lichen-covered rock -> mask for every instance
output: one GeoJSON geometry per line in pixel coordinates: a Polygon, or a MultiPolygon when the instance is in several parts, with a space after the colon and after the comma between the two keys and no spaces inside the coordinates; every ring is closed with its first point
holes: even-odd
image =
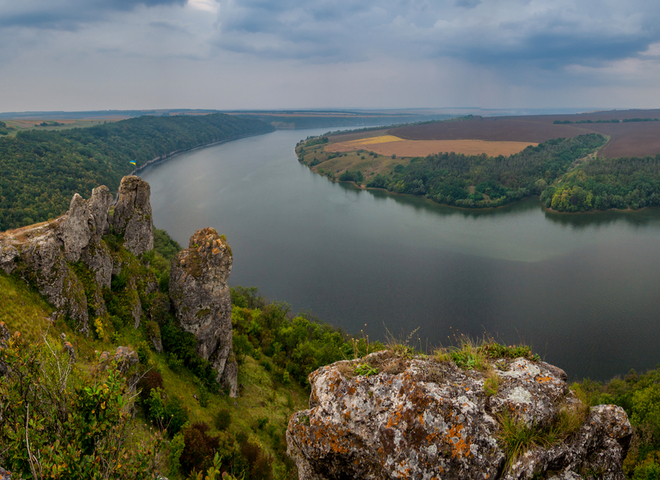
{"type": "Polygon", "coordinates": [[[136,176],[127,176],[122,178],[119,189],[118,200],[114,210],[112,222],[116,234],[124,235],[124,247],[136,256],[153,249],[153,231],[152,212],[150,204],[150,187],[148,183],[136,176]]]}
{"type": "Polygon", "coordinates": [[[16,260],[19,256],[18,249],[14,245],[8,244],[4,244],[0,237],[0,267],[5,273],[9,274],[13,271],[16,266],[16,260]]]}
{"type": "Polygon", "coordinates": [[[0,480],[12,480],[12,478],[11,473],[0,467],[0,480]]]}
{"type": "Polygon", "coordinates": [[[170,276],[170,296],[178,319],[183,329],[194,334],[198,341],[197,352],[204,358],[209,360],[218,373],[218,379],[225,388],[229,388],[231,397],[237,395],[237,378],[232,346],[231,299],[229,287],[227,282],[232,266],[232,254],[230,248],[214,229],[206,228],[195,233],[190,240],[189,247],[180,252],[173,261],[170,276]]]}
{"type": "Polygon", "coordinates": [[[531,449],[505,469],[507,458],[498,436],[502,428],[500,423],[505,416],[516,419],[523,425],[541,429],[556,422],[560,408],[574,408],[579,400],[569,391],[564,371],[543,362],[534,362],[523,358],[501,360],[491,365],[500,380],[497,392],[489,396],[484,388],[487,377],[484,372],[463,370],[453,363],[420,358],[406,359],[387,351],[373,354],[360,361],[378,370],[378,374],[368,376],[355,374],[356,361],[345,361],[321,368],[310,375],[310,409],[293,414],[287,430],[288,453],[296,460],[300,479],[319,480],[347,478],[356,479],[521,479],[542,478],[581,478],[581,472],[594,471],[607,473],[606,478],[623,479],[622,464],[631,434],[631,428],[624,411],[617,406],[593,407],[579,431],[548,447],[531,449]]]}
{"type": "Polygon", "coordinates": [[[90,223],[91,219],[87,202],[76,192],[71,200],[69,209],[57,231],[57,235],[63,244],[64,256],[68,262],[77,262],[80,258],[83,248],[87,247],[91,238],[90,223]]]}
{"type": "Polygon", "coordinates": [[[13,236],[7,241],[16,241],[15,245],[20,263],[16,269],[20,276],[29,283],[37,287],[40,293],[62,314],[67,315],[78,323],[80,330],[84,332],[88,332],[88,318],[87,301],[83,285],[67,263],[58,235],[52,230],[46,230],[39,236],[32,236],[22,239],[13,236]]]}
{"type": "Polygon", "coordinates": [[[65,257],[69,262],[77,262],[80,258],[83,250],[91,244],[98,245],[102,235],[108,230],[108,211],[113,198],[107,187],[102,186],[94,189],[89,200],[85,200],[78,194],[74,194],[68,211],[63,217],[56,230],[57,236],[62,243],[65,257]]]}
{"type": "Polygon", "coordinates": [[[83,262],[95,275],[95,281],[100,288],[110,288],[114,265],[113,259],[107,246],[102,240],[97,243],[92,242],[82,251],[81,258],[83,262]]]}
{"type": "Polygon", "coordinates": [[[107,186],[101,186],[93,189],[90,199],[88,201],[88,207],[90,218],[90,230],[93,243],[98,244],[104,234],[108,232],[109,226],[109,209],[113,201],[113,197],[107,186]]]}
{"type": "Polygon", "coordinates": [[[120,346],[115,350],[114,360],[116,363],[118,368],[122,373],[126,373],[130,368],[139,363],[139,358],[136,352],[128,347],[120,346]]]}

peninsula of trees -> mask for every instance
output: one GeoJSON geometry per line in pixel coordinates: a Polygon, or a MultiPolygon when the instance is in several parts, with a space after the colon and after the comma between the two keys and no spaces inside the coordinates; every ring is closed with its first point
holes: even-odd
{"type": "Polygon", "coordinates": [[[334,134],[301,142],[296,148],[299,160],[317,172],[334,180],[351,181],[369,188],[381,188],[391,192],[422,196],[441,204],[471,208],[497,207],[537,194],[545,207],[562,212],[580,212],[611,209],[637,209],[649,206],[660,206],[660,125],[655,120],[656,111],[642,112],[630,111],[603,113],[591,116],[529,117],[474,118],[423,124],[378,131],[334,134]],[[507,155],[493,153],[508,149],[519,150],[507,155]],[[430,153],[433,148],[446,148],[440,153],[430,153]],[[472,154],[475,148],[490,153],[472,154]],[[400,154],[407,151],[419,154],[406,156],[400,154]],[[631,155],[620,155],[630,150],[631,155]]]}

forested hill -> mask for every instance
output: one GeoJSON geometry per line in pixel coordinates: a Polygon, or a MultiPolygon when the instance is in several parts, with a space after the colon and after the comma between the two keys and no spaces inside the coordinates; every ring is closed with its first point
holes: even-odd
{"type": "Polygon", "coordinates": [[[208,143],[236,138],[247,135],[265,133],[275,130],[272,126],[259,120],[219,114],[210,115],[163,117],[144,116],[88,128],[79,128],[57,132],[37,131],[20,132],[14,137],[0,137],[0,231],[35,223],[59,216],[65,212],[74,193],[87,197],[96,186],[106,184],[113,192],[117,188],[122,177],[136,168],[129,162],[134,161],[138,167],[155,158],[208,143]]]}

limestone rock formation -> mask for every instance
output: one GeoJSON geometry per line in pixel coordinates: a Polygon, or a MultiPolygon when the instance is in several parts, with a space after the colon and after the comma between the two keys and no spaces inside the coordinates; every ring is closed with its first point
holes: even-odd
{"type": "MultiPolygon", "coordinates": [[[[109,286],[112,269],[112,259],[101,241],[101,236],[108,230],[108,210],[113,198],[106,186],[95,188],[89,200],[85,200],[76,193],[72,199],[67,213],[55,220],[11,231],[0,235],[0,267],[7,273],[18,272],[27,282],[36,286],[41,294],[62,314],[68,315],[78,323],[82,331],[88,331],[88,306],[83,285],[68,264],[82,260],[96,275],[100,287],[109,286]]],[[[95,302],[97,315],[105,313],[105,306],[98,293],[95,302]]]]}
{"type": "MultiPolygon", "coordinates": [[[[113,260],[111,253],[101,237],[109,231],[109,211],[113,198],[108,188],[101,186],[93,190],[89,200],[85,200],[78,194],[73,195],[68,212],[57,219],[0,234],[0,267],[6,273],[17,273],[25,280],[36,287],[39,291],[57,310],[59,315],[67,315],[77,322],[81,330],[87,332],[89,327],[88,299],[83,285],[72,269],[72,264],[81,261],[93,274],[96,287],[89,298],[91,311],[98,316],[106,314],[106,306],[101,294],[102,289],[110,287],[113,274],[120,275],[122,267],[121,262],[113,260]]],[[[119,203],[112,221],[120,233],[125,235],[125,246],[134,254],[141,254],[153,248],[153,236],[148,184],[137,177],[125,177],[121,182],[119,203]]],[[[139,324],[142,311],[137,292],[133,292],[135,298],[130,307],[136,328],[139,324]]],[[[158,285],[152,280],[147,288],[147,296],[158,285]]],[[[134,278],[130,287],[136,290],[134,278]]]]}
{"type": "Polygon", "coordinates": [[[76,321],[82,331],[88,331],[88,319],[87,302],[83,285],[72,270],[67,262],[62,243],[59,237],[60,226],[67,221],[67,215],[47,224],[6,233],[0,236],[0,256],[3,262],[0,266],[7,273],[17,272],[27,282],[37,287],[40,293],[61,313],[69,316],[76,321]]]}
{"type": "Polygon", "coordinates": [[[194,334],[198,341],[197,350],[201,357],[209,360],[218,373],[218,379],[225,388],[229,388],[231,397],[237,395],[237,368],[232,348],[231,300],[230,291],[227,282],[233,261],[230,247],[214,229],[206,228],[195,233],[190,239],[189,248],[181,251],[173,261],[170,276],[170,295],[176,315],[183,329],[194,334]]]}
{"type": "Polygon", "coordinates": [[[311,390],[310,409],[293,414],[287,432],[288,452],[297,462],[300,480],[359,479],[481,479],[582,478],[590,472],[598,472],[598,478],[623,479],[622,463],[633,431],[624,410],[612,405],[595,407],[588,411],[568,388],[565,372],[551,365],[522,358],[493,361],[490,366],[500,380],[495,392],[486,392],[487,375],[483,372],[461,369],[452,362],[418,358],[402,358],[389,351],[374,353],[359,361],[380,372],[369,376],[356,374],[357,361],[345,361],[321,368],[310,375],[311,390]],[[560,415],[581,415],[586,417],[578,430],[545,447],[534,447],[509,462],[500,437],[505,419],[514,419],[519,429],[525,426],[541,431],[556,426],[560,415]]]}
{"type": "Polygon", "coordinates": [[[122,179],[119,189],[118,199],[112,219],[113,226],[116,233],[124,236],[124,246],[136,256],[153,249],[153,229],[152,212],[150,202],[150,185],[137,176],[127,176],[122,179]]]}
{"type": "Polygon", "coordinates": [[[108,230],[108,211],[113,198],[107,187],[102,186],[94,189],[89,200],[84,200],[79,194],[74,194],[69,209],[56,230],[56,235],[63,245],[65,258],[69,262],[77,262],[83,252],[90,244],[98,245],[102,235],[108,230]]]}

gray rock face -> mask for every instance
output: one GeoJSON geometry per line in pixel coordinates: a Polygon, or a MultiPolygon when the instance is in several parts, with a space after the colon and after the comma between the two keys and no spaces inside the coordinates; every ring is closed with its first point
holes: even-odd
{"type": "Polygon", "coordinates": [[[287,431],[288,452],[297,462],[300,479],[323,480],[346,478],[357,479],[488,479],[575,478],[581,478],[581,472],[602,472],[604,478],[624,480],[622,464],[632,432],[627,416],[621,408],[609,405],[592,408],[588,413],[568,387],[564,371],[543,362],[533,362],[526,359],[500,360],[492,366],[500,381],[496,393],[488,395],[484,388],[487,378],[484,372],[462,370],[452,362],[441,362],[431,359],[403,359],[387,351],[373,354],[358,362],[345,361],[321,368],[310,375],[311,390],[310,409],[296,413],[290,419],[287,431]],[[504,418],[513,418],[518,424],[540,429],[556,424],[560,411],[585,412],[586,419],[578,431],[544,448],[533,447],[505,468],[507,457],[499,438],[504,418]],[[355,365],[363,362],[376,367],[380,373],[368,376],[355,375],[355,365]]]}
{"type": "Polygon", "coordinates": [[[98,244],[101,238],[109,230],[109,219],[108,212],[113,201],[113,197],[107,186],[101,186],[92,190],[92,194],[88,202],[88,206],[90,218],[90,230],[93,243],[98,244]]]}
{"type": "Polygon", "coordinates": [[[150,187],[148,183],[135,176],[127,176],[122,179],[119,189],[118,201],[113,214],[112,222],[115,232],[124,236],[124,246],[136,256],[153,249],[153,231],[152,212],[150,204],[150,187]]]}
{"type": "Polygon", "coordinates": [[[177,316],[183,329],[194,334],[198,340],[197,351],[204,358],[209,360],[218,373],[218,379],[225,387],[230,389],[230,396],[237,396],[237,369],[233,355],[232,343],[231,300],[229,288],[227,282],[232,266],[232,254],[230,248],[214,229],[206,228],[195,233],[190,239],[189,248],[181,251],[173,261],[170,276],[170,296],[177,316]]]}
{"type": "Polygon", "coordinates": [[[14,256],[9,262],[10,255],[6,255],[3,269],[8,273],[17,272],[27,282],[37,287],[40,293],[62,314],[68,315],[78,323],[80,330],[84,332],[88,332],[88,319],[87,302],[83,285],[67,263],[62,242],[59,237],[59,227],[67,220],[66,216],[46,226],[22,229],[0,237],[0,249],[4,252],[13,252],[14,256]]]}
{"type": "MultiPolygon", "coordinates": [[[[101,238],[109,229],[108,212],[113,199],[108,187],[102,186],[93,190],[89,201],[76,194],[72,198],[68,212],[58,219],[0,234],[0,267],[7,273],[18,273],[23,279],[37,287],[39,291],[57,310],[59,314],[67,315],[79,323],[81,331],[89,331],[88,306],[84,287],[69,265],[81,260],[94,274],[97,285],[91,307],[95,314],[100,316],[107,312],[100,291],[104,288],[110,287],[111,279],[115,266],[109,250],[101,238]]],[[[149,185],[134,177],[127,177],[121,182],[124,194],[116,220],[127,236],[127,246],[140,253],[152,248],[153,244],[149,199],[149,185]]],[[[137,327],[142,313],[138,298],[137,305],[132,305],[132,313],[137,327]]],[[[120,264],[114,274],[122,270],[120,264]]]]}
{"type": "Polygon", "coordinates": [[[105,243],[99,241],[98,243],[92,242],[81,252],[81,259],[89,269],[95,273],[95,280],[99,287],[104,288],[110,288],[113,271],[114,267],[114,263],[109,250],[105,243]]]}
{"type": "Polygon", "coordinates": [[[91,238],[91,234],[89,226],[90,222],[90,216],[87,202],[76,192],[71,200],[69,209],[57,232],[57,235],[63,244],[64,256],[68,262],[77,262],[80,258],[83,248],[87,247],[91,238]]]}
{"type": "Polygon", "coordinates": [[[76,194],[72,198],[69,209],[63,220],[59,225],[56,233],[63,246],[64,254],[67,261],[72,262],[77,262],[86,248],[91,245],[98,245],[102,235],[108,230],[108,210],[112,201],[112,196],[106,186],[94,188],[92,195],[88,201],[84,200],[80,195],[76,194]]]}

